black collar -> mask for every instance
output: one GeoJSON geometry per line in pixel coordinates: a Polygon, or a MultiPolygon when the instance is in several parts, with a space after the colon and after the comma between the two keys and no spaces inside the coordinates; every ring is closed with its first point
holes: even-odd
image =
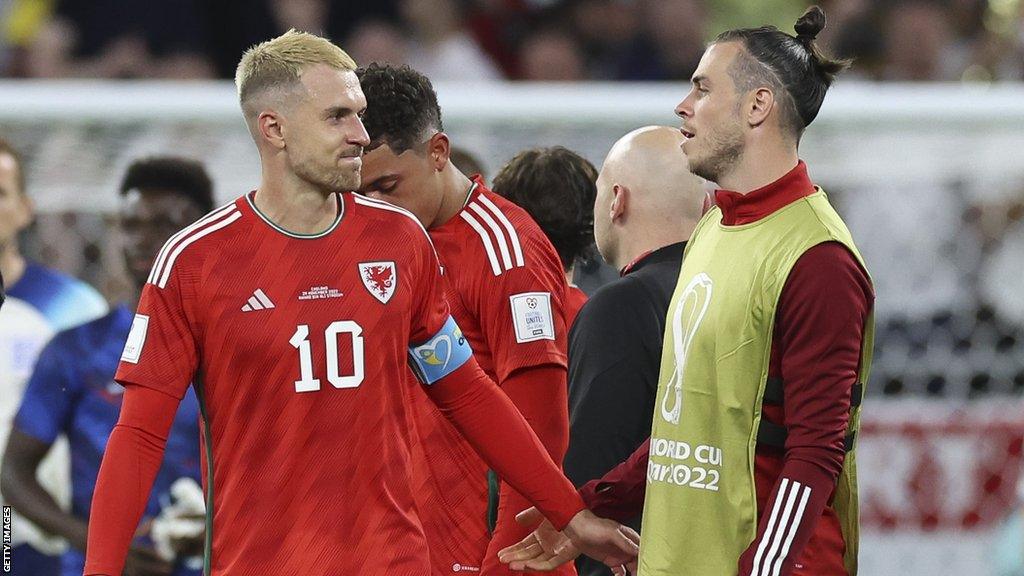
{"type": "Polygon", "coordinates": [[[687,241],[683,241],[665,246],[647,253],[639,257],[622,270],[621,276],[625,276],[651,264],[663,262],[681,261],[683,252],[687,241]]]}

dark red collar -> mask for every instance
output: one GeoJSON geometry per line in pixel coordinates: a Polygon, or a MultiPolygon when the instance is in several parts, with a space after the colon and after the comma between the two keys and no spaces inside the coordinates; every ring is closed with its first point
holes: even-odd
{"type": "Polygon", "coordinates": [[[674,258],[680,258],[686,246],[687,241],[683,241],[665,246],[645,252],[640,255],[620,270],[620,276],[625,276],[634,272],[647,265],[652,263],[671,260],[674,258]]]}
{"type": "Polygon", "coordinates": [[[648,251],[644,252],[638,256],[621,269],[620,269],[619,273],[620,277],[628,274],[632,272],[637,267],[639,263],[652,254],[653,250],[648,251]]]}
{"type": "Polygon", "coordinates": [[[722,224],[728,226],[748,224],[759,220],[771,214],[790,203],[814,193],[816,190],[807,173],[806,164],[801,160],[790,172],[768,185],[745,194],[720,189],[715,191],[715,203],[722,211],[722,224]]]}

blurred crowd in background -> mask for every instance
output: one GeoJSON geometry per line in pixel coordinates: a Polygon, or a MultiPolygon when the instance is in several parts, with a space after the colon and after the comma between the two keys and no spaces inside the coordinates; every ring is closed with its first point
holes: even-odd
{"type": "MultiPolygon", "coordinates": [[[[688,80],[707,42],[720,30],[771,23],[790,33],[792,24],[810,2],[803,0],[376,0],[159,0],[0,0],[0,76],[22,78],[230,78],[244,48],[291,28],[325,34],[348,50],[360,62],[408,63],[436,80],[471,80],[504,79],[550,81],[609,80],[688,80]]],[[[1024,79],[1024,0],[818,0],[830,19],[820,40],[836,55],[855,59],[852,78],[898,81],[983,81],[1024,79]]]]}

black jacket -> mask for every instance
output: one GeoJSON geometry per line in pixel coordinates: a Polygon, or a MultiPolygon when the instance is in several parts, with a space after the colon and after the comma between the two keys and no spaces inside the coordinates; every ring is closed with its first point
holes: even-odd
{"type": "MultiPolygon", "coordinates": [[[[570,442],[564,463],[565,474],[577,487],[599,477],[627,458],[650,434],[656,398],[664,332],[669,302],[677,283],[685,242],[662,247],[643,257],[628,270],[624,276],[600,288],[586,303],[577,317],[569,335],[569,384],[570,442]]],[[[612,573],[602,564],[582,556],[576,563],[580,576],[606,576],[612,573]]],[[[640,517],[629,524],[639,530],[640,517]]]]}

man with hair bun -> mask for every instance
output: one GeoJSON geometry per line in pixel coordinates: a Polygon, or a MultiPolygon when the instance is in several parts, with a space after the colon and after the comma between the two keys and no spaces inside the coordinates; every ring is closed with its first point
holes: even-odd
{"type": "MultiPolygon", "coordinates": [[[[862,259],[845,224],[811,180],[797,150],[801,134],[815,118],[834,76],[848,64],[825,57],[813,43],[826,18],[818,7],[812,7],[797,21],[795,37],[770,27],[726,31],[708,46],[692,79],[692,90],[675,110],[682,119],[683,146],[691,172],[716,183],[715,206],[701,219],[689,243],[669,310],[650,444],[603,478],[599,494],[584,497],[597,514],[614,517],[611,504],[639,504],[635,487],[646,479],[639,575],[646,576],[690,574],[757,576],[851,576],[857,573],[858,532],[855,449],[863,390],[870,369],[873,334],[873,288],[862,259]]],[[[528,548],[530,538],[500,555],[514,567],[550,564],[566,556],[528,548]]],[[[534,534],[550,541],[551,532],[534,534]]]]}

